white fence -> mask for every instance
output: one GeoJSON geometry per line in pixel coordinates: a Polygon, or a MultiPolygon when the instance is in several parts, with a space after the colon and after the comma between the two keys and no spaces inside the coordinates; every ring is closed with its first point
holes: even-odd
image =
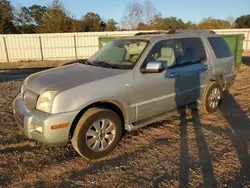
{"type": "MultiPolygon", "coordinates": [[[[45,34],[33,34],[11,35],[0,35],[0,62],[13,62],[17,61],[40,60],[61,60],[74,59],[87,58],[94,54],[99,48],[99,37],[127,36],[132,36],[139,31],[116,31],[114,32],[97,32],[75,33],[67,33],[45,34]]],[[[219,34],[244,34],[245,38],[243,48],[246,51],[250,50],[250,29],[228,29],[224,30],[213,30],[219,34]]]]}

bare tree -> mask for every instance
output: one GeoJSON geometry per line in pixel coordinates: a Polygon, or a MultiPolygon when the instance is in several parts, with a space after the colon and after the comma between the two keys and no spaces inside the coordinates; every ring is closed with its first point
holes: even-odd
{"type": "Polygon", "coordinates": [[[151,2],[150,0],[145,0],[143,4],[139,3],[138,1],[134,1],[129,3],[125,10],[125,14],[121,22],[121,26],[124,28],[132,29],[136,29],[140,25],[141,28],[144,28],[144,25],[149,23],[156,15],[160,15],[160,14],[151,2]]]}
{"type": "Polygon", "coordinates": [[[161,15],[160,14],[153,4],[148,0],[146,0],[144,4],[145,18],[145,23],[149,24],[148,23],[157,15],[161,15]]]}
{"type": "Polygon", "coordinates": [[[31,26],[32,19],[30,15],[29,9],[26,7],[22,6],[18,6],[15,8],[14,15],[14,20],[15,24],[19,29],[20,27],[20,31],[22,34],[26,32],[25,31],[29,26],[30,24],[31,26]]]}
{"type": "Polygon", "coordinates": [[[231,27],[234,27],[235,23],[234,25],[236,19],[231,15],[232,16],[227,17],[226,20],[227,21],[230,23],[231,27]]]}
{"type": "Polygon", "coordinates": [[[121,22],[122,27],[130,29],[136,29],[139,23],[141,23],[143,20],[144,12],[143,5],[141,4],[137,1],[133,2],[130,2],[126,8],[124,17],[121,22]]]}

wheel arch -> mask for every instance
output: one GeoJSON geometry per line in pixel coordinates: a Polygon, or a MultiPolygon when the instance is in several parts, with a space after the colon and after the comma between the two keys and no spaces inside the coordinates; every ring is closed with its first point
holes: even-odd
{"type": "Polygon", "coordinates": [[[123,125],[123,130],[125,130],[125,125],[128,119],[128,117],[125,109],[123,105],[119,102],[115,100],[101,100],[103,101],[98,101],[91,104],[90,104],[82,109],[77,115],[73,121],[73,122],[70,129],[70,138],[72,138],[75,129],[79,120],[86,111],[91,108],[96,107],[106,108],[111,110],[115,112],[121,119],[123,125]]]}
{"type": "Polygon", "coordinates": [[[221,74],[217,74],[219,75],[213,75],[211,79],[209,80],[212,81],[219,83],[224,90],[225,80],[225,79],[223,75],[221,74]]]}

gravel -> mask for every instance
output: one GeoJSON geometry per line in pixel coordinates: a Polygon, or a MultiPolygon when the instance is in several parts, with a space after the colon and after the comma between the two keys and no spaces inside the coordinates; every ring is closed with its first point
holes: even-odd
{"type": "Polygon", "coordinates": [[[49,147],[35,141],[27,139],[18,129],[15,123],[12,112],[12,102],[19,92],[23,79],[26,75],[22,75],[13,79],[10,74],[7,80],[0,80],[0,159],[0,184],[4,187],[144,187],[184,187],[188,186],[193,187],[250,187],[250,125],[249,121],[250,113],[250,66],[244,64],[239,73],[235,84],[229,92],[225,92],[223,101],[219,111],[211,115],[206,115],[193,111],[187,110],[186,116],[175,116],[164,121],[155,123],[134,132],[126,134],[116,149],[108,156],[100,160],[91,161],[80,157],[74,150],[70,143],[62,147],[49,147]]]}

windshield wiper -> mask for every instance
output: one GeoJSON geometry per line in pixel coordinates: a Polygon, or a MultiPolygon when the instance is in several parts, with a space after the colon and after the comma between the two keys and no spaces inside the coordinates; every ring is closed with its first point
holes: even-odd
{"type": "Polygon", "coordinates": [[[82,59],[78,60],[79,63],[89,65],[93,65],[87,60],[82,59]]]}
{"type": "Polygon", "coordinates": [[[104,62],[106,61],[95,61],[91,64],[94,65],[100,65],[104,67],[111,68],[115,69],[116,68],[118,67],[114,65],[109,65],[111,64],[104,62]]]}

